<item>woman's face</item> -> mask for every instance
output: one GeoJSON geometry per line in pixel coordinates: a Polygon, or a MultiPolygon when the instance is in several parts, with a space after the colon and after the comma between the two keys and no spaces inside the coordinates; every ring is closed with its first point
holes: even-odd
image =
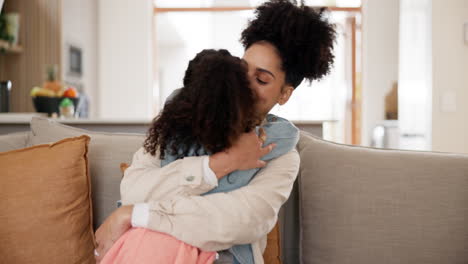
{"type": "Polygon", "coordinates": [[[248,65],[248,77],[250,81],[251,87],[257,93],[258,99],[257,109],[262,116],[264,116],[274,107],[276,103],[283,104],[287,102],[293,90],[291,86],[285,84],[285,73],[281,68],[281,59],[274,46],[267,42],[258,42],[251,45],[244,53],[243,59],[248,65]]]}

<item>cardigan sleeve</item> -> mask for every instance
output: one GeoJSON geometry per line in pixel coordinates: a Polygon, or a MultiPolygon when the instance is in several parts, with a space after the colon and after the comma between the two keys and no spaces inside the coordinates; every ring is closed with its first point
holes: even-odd
{"type": "Polygon", "coordinates": [[[121,197],[123,205],[146,202],[150,200],[161,200],[176,196],[199,195],[211,190],[217,186],[217,180],[213,181],[207,180],[206,173],[206,161],[209,156],[188,157],[174,161],[162,168],[160,164],[159,153],[155,156],[145,152],[142,147],[134,154],[131,166],[126,169],[120,187],[121,197]]]}
{"type": "Polygon", "coordinates": [[[147,228],[171,235],[184,242],[207,251],[217,251],[229,248],[234,245],[252,243],[260,240],[274,227],[280,207],[286,201],[290,194],[299,169],[299,153],[294,149],[286,154],[270,161],[252,180],[248,185],[227,193],[216,193],[203,196],[179,196],[164,200],[154,200],[149,202],[149,219],[147,228]]]}

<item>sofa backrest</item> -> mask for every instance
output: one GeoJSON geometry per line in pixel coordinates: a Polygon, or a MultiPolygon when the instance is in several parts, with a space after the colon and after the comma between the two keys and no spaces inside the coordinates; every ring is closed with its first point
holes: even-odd
{"type": "Polygon", "coordinates": [[[25,148],[28,144],[29,138],[31,135],[30,131],[26,131],[28,132],[19,132],[7,134],[0,135],[0,152],[4,152],[17,149],[25,148]]]}
{"type": "MultiPolygon", "coordinates": [[[[328,142],[302,131],[297,148],[301,157],[300,174],[289,200],[281,210],[280,225],[284,263],[364,263],[465,263],[468,258],[468,193],[468,155],[427,152],[384,150],[344,145],[328,142]]],[[[93,189],[94,222],[97,227],[116,207],[115,203],[119,198],[119,187],[121,175],[118,165],[122,162],[131,163],[133,153],[142,145],[145,135],[92,132],[69,127],[47,119],[34,118],[31,123],[32,134],[29,140],[29,145],[56,141],[63,138],[85,134],[91,137],[89,157],[93,189]]]]}
{"type": "Polygon", "coordinates": [[[467,263],[468,256],[468,155],[428,152],[385,150],[337,144],[303,133],[298,148],[301,158],[298,194],[299,199],[300,245],[300,263],[358,263],[362,264],[385,263],[391,264],[404,263],[467,263]]]}

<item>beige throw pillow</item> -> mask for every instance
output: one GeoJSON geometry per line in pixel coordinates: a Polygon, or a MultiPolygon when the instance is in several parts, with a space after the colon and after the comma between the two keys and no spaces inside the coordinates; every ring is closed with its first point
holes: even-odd
{"type": "Polygon", "coordinates": [[[145,134],[133,134],[115,133],[95,132],[76,128],[61,124],[49,119],[34,117],[31,122],[31,128],[32,134],[29,144],[33,145],[53,142],[64,138],[78,136],[83,134],[88,135],[91,139],[89,146],[90,173],[93,191],[94,225],[96,229],[117,207],[117,201],[120,200],[120,172],[119,167],[115,165],[124,162],[131,163],[133,155],[143,144],[145,138],[145,134]]]}
{"type": "Polygon", "coordinates": [[[93,250],[95,246],[92,224],[92,210],[90,181],[87,158],[89,137],[85,136],[65,139],[55,143],[42,145],[0,153],[1,182],[0,187],[0,263],[94,263],[93,250]]]}

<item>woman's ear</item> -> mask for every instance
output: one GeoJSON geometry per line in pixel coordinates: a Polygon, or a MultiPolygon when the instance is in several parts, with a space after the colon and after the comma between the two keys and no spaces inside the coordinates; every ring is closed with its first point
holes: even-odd
{"type": "Polygon", "coordinates": [[[284,87],[283,86],[282,92],[279,99],[278,98],[278,103],[279,105],[283,105],[288,101],[294,90],[293,86],[288,85],[284,87]]]}

